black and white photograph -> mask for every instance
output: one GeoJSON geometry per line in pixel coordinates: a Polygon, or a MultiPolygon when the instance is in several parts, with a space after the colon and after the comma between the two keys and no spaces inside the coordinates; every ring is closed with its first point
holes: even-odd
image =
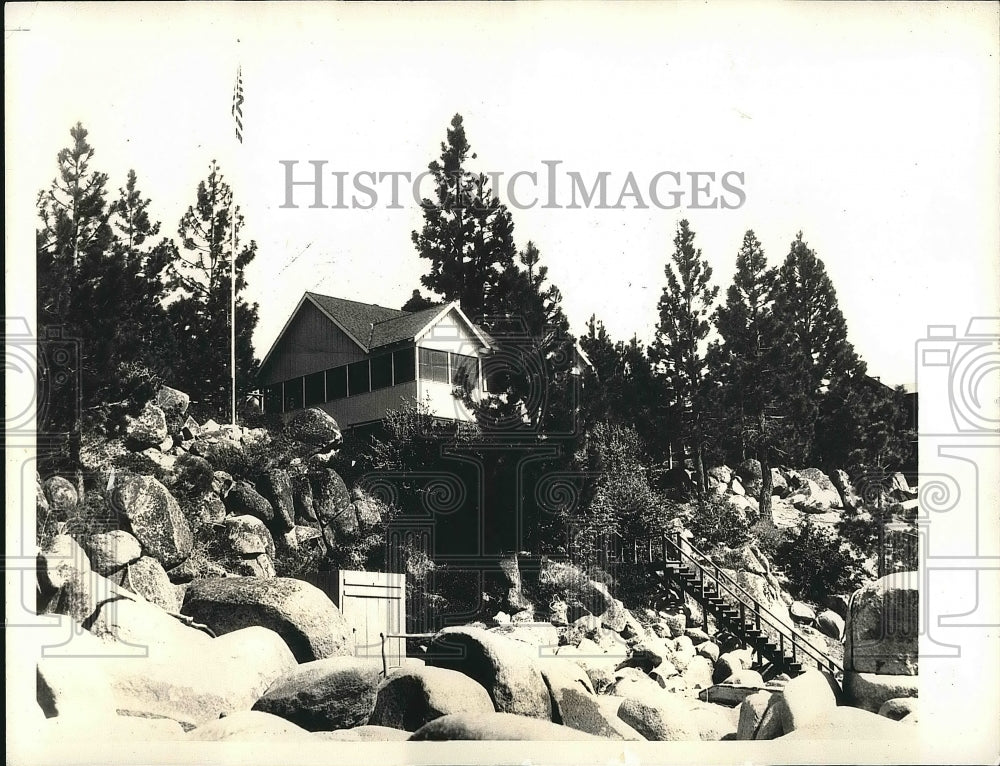
{"type": "Polygon", "coordinates": [[[8,764],[396,763],[407,764],[998,763],[1000,755],[1000,8],[995,3],[369,2],[10,3],[5,6],[5,605],[8,764]]]}

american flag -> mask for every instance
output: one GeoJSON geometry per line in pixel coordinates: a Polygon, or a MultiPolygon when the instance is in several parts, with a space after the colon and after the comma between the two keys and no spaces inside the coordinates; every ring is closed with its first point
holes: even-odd
{"type": "Polygon", "coordinates": [[[233,97],[232,112],[235,123],[235,134],[238,141],[242,144],[243,138],[243,118],[242,107],[244,99],[242,81],[241,68],[238,68],[236,82],[233,97]]]}

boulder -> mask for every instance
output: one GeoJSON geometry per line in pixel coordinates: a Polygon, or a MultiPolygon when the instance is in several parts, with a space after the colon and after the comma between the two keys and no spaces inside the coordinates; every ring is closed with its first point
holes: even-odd
{"type": "Polygon", "coordinates": [[[181,428],[181,437],[184,442],[192,441],[198,438],[202,435],[202,428],[194,418],[190,416],[187,416],[184,421],[181,428]]]}
{"type": "Polygon", "coordinates": [[[309,731],[330,730],[348,728],[368,723],[375,701],[381,673],[381,662],[376,659],[336,656],[301,664],[274,682],[254,705],[253,709],[282,717],[309,731]]]}
{"type": "Polygon", "coordinates": [[[409,740],[410,732],[402,729],[378,725],[363,725],[356,727],[332,731],[314,732],[313,736],[324,740],[346,742],[392,742],[409,740]]]}
{"type": "Polygon", "coordinates": [[[816,621],[818,629],[825,635],[836,640],[843,640],[845,631],[845,621],[841,616],[832,610],[828,609],[822,612],[817,616],[816,621]]]}
{"type": "Polygon", "coordinates": [[[291,482],[295,514],[297,521],[312,522],[318,521],[314,505],[312,486],[308,476],[304,474],[291,475],[291,482]]]}
{"type": "Polygon", "coordinates": [[[213,471],[212,491],[217,494],[220,498],[224,498],[231,489],[234,483],[233,477],[228,473],[224,471],[213,471]]]}
{"type": "Polygon", "coordinates": [[[706,472],[706,477],[714,479],[723,485],[728,485],[731,481],[733,477],[733,473],[732,469],[725,465],[710,467],[706,472]]]}
{"type": "Polygon", "coordinates": [[[714,666],[713,679],[714,683],[720,683],[744,668],[743,657],[735,652],[727,652],[719,657],[714,666]]]}
{"type": "Polygon", "coordinates": [[[150,476],[128,475],[117,480],[112,495],[112,501],[115,508],[127,522],[130,531],[141,543],[145,553],[155,558],[166,568],[174,567],[189,556],[193,547],[193,535],[190,527],[176,500],[160,482],[150,476]]]}
{"type": "Polygon", "coordinates": [[[155,558],[144,556],[127,565],[124,574],[124,584],[128,589],[168,612],[178,612],[180,607],[174,588],[163,566],[155,558]]]}
{"type": "Polygon", "coordinates": [[[182,418],[186,415],[190,402],[189,395],[179,390],[166,386],[161,385],[158,391],[155,399],[155,403],[164,413],[168,421],[180,423],[182,418]]]}
{"type": "MultiPolygon", "coordinates": [[[[334,470],[326,469],[311,476],[313,504],[313,510],[317,519],[322,522],[329,522],[339,517],[348,515],[354,516],[353,506],[350,494],[342,478],[334,470]]],[[[356,516],[354,522],[356,526],[356,516]]]]}
{"type": "Polygon", "coordinates": [[[706,642],[710,641],[710,637],[702,628],[689,627],[685,629],[684,633],[692,642],[696,648],[706,642]]]}
{"type": "Polygon", "coordinates": [[[919,689],[918,676],[867,673],[845,670],[843,683],[844,695],[847,704],[875,713],[889,700],[906,697],[917,697],[919,689]]]}
{"type": "MultiPolygon", "coordinates": [[[[197,578],[212,577],[227,577],[227,571],[219,564],[206,558],[192,556],[177,567],[166,572],[170,581],[175,587],[182,584],[188,583],[197,578]]],[[[179,599],[178,604],[182,603],[182,599],[179,599]]]]}
{"type": "Polygon", "coordinates": [[[694,690],[709,688],[713,683],[713,664],[711,660],[703,656],[698,656],[691,659],[687,666],[682,673],[686,683],[686,688],[694,690]]]}
{"type": "Polygon", "coordinates": [[[183,453],[175,462],[172,472],[167,481],[172,491],[180,495],[189,497],[207,492],[211,489],[214,478],[212,466],[204,458],[188,453],[183,453]]]}
{"type": "Polygon", "coordinates": [[[865,673],[900,675],[916,675],[918,670],[919,600],[919,575],[915,572],[902,572],[888,575],[859,589],[852,597],[849,616],[846,622],[845,669],[865,673]]]}
{"type": "Polygon", "coordinates": [[[255,557],[261,554],[274,555],[275,549],[273,539],[266,525],[259,518],[247,515],[229,517],[225,519],[223,525],[225,537],[229,550],[238,555],[255,557]]]}
{"type": "Polygon", "coordinates": [[[161,718],[151,718],[90,712],[71,716],[60,716],[44,720],[37,731],[40,742],[64,747],[93,742],[94,732],[100,732],[101,742],[121,747],[131,745],[134,749],[149,743],[183,740],[185,736],[184,730],[178,722],[161,718]]]}
{"type": "Polygon", "coordinates": [[[748,459],[739,464],[735,472],[742,486],[748,494],[755,497],[759,495],[762,484],[762,471],[760,462],[755,459],[748,459]]]}
{"type": "Polygon", "coordinates": [[[791,679],[784,687],[779,699],[775,704],[783,732],[787,734],[829,715],[837,706],[837,683],[828,673],[813,669],[808,669],[799,675],[791,679]]]}
{"type": "Polygon", "coordinates": [[[618,709],[618,717],[648,740],[661,741],[700,741],[700,732],[694,717],[677,695],[657,689],[656,693],[626,698],[622,702],[618,709]]]}
{"type": "Polygon", "coordinates": [[[643,737],[618,717],[617,711],[622,699],[606,695],[599,696],[574,688],[569,688],[564,691],[559,703],[560,723],[576,730],[611,740],[646,741],[643,737]]]}
{"type": "Polygon", "coordinates": [[[673,657],[674,653],[666,644],[664,640],[653,637],[649,637],[639,640],[632,644],[628,658],[621,663],[621,667],[636,667],[647,673],[660,665],[665,661],[673,657]]]}
{"type": "Polygon", "coordinates": [[[739,719],[736,740],[752,740],[757,739],[757,732],[765,713],[771,702],[772,692],[763,690],[747,696],[739,706],[739,719]]]}
{"type": "Polygon", "coordinates": [[[662,622],[666,625],[669,631],[669,638],[676,638],[680,636],[685,635],[687,624],[686,616],[682,613],[670,614],[662,618],[662,622]]]}
{"type": "Polygon", "coordinates": [[[274,521],[274,510],[268,500],[258,493],[251,483],[241,480],[235,482],[224,498],[225,507],[230,514],[240,516],[247,515],[255,517],[266,523],[274,521]]]}
{"type": "Polygon", "coordinates": [[[772,495],[782,498],[786,497],[790,494],[790,490],[788,482],[783,474],[777,469],[771,467],[772,487],[772,495]]]}
{"type": "Polygon", "coordinates": [[[856,509],[861,507],[862,501],[856,492],[850,479],[847,473],[843,469],[838,469],[829,476],[832,482],[839,494],[841,499],[841,506],[850,509],[856,509]]]}
{"type": "Polygon", "coordinates": [[[260,477],[257,487],[261,496],[266,499],[273,509],[276,526],[282,530],[291,530],[295,523],[295,511],[291,477],[285,469],[273,468],[268,470],[260,477]]]}
{"type": "Polygon", "coordinates": [[[736,496],[746,496],[746,490],[738,478],[733,478],[728,487],[729,493],[736,496]]]}
{"type": "Polygon", "coordinates": [[[887,700],[878,710],[878,715],[898,721],[906,718],[917,711],[918,701],[916,697],[900,697],[887,700]]]}
{"type": "Polygon", "coordinates": [[[46,480],[43,486],[43,490],[48,506],[52,510],[65,512],[75,509],[79,502],[78,492],[73,484],[68,480],[60,476],[53,476],[46,480]]]}
{"type": "Polygon", "coordinates": [[[674,664],[670,660],[666,660],[648,673],[650,679],[654,681],[662,688],[667,688],[670,684],[667,682],[681,673],[674,664]]]}
{"type": "Polygon", "coordinates": [[[335,419],[323,410],[316,408],[308,408],[297,413],[287,424],[283,433],[286,438],[311,447],[317,448],[324,452],[334,450],[340,447],[343,442],[341,431],[335,419]]]}
{"type": "MultiPolygon", "coordinates": [[[[557,628],[548,623],[520,622],[512,618],[511,624],[501,625],[490,629],[490,632],[522,643],[530,647],[556,647],[559,642],[559,636],[557,628]]],[[[535,650],[532,654],[539,656],[539,652],[535,650]]]]}
{"type": "Polygon", "coordinates": [[[707,641],[696,646],[696,650],[697,654],[708,659],[714,664],[720,659],[720,649],[718,645],[711,641],[707,641]]]}
{"type": "Polygon", "coordinates": [[[187,589],[181,612],[199,622],[206,624],[219,635],[252,625],[260,625],[274,630],[285,640],[298,662],[307,662],[328,657],[352,654],[353,648],[350,627],[332,601],[318,588],[300,580],[276,577],[267,579],[245,578],[210,578],[193,581],[187,589]]]}
{"type": "Polygon", "coordinates": [[[89,557],[90,564],[94,571],[104,576],[109,576],[120,570],[126,565],[139,559],[142,554],[141,544],[134,536],[123,530],[114,530],[109,532],[97,533],[81,538],[80,545],[89,557]]]}
{"type": "Polygon", "coordinates": [[[235,567],[235,574],[246,577],[265,578],[272,578],[276,576],[276,570],[273,561],[269,555],[265,553],[247,557],[237,563],[235,567]]]}
{"type": "Polygon", "coordinates": [[[373,725],[415,731],[430,721],[445,715],[462,713],[473,714],[489,714],[494,712],[494,706],[485,688],[476,681],[463,673],[438,667],[401,667],[393,671],[379,685],[369,723],[373,725]]]}
{"type": "Polygon", "coordinates": [[[468,627],[444,628],[436,634],[428,649],[426,660],[428,666],[446,668],[464,673],[482,685],[487,691],[497,711],[550,720],[552,716],[552,707],[548,690],[535,658],[522,644],[478,628],[468,627]]]}
{"type": "Polygon", "coordinates": [[[415,741],[487,740],[504,741],[557,741],[596,740],[597,738],[576,729],[531,717],[507,713],[495,712],[487,714],[454,714],[440,717],[426,724],[414,733],[409,739],[415,741]]]}
{"type": "Polygon", "coordinates": [[[48,613],[67,615],[80,623],[90,619],[101,602],[117,599],[119,589],[114,583],[92,571],[87,555],[70,535],[55,535],[39,552],[36,559],[37,603],[36,607],[39,614],[48,613]]]}
{"type": "Polygon", "coordinates": [[[800,601],[793,601],[789,608],[789,613],[791,617],[796,623],[805,624],[812,624],[816,622],[816,615],[812,607],[800,601]]]}
{"type": "Polygon", "coordinates": [[[847,706],[831,708],[824,716],[816,718],[782,737],[782,741],[789,740],[804,740],[808,741],[825,740],[868,741],[888,742],[913,739],[913,730],[911,726],[882,717],[870,712],[847,706]]]}
{"type": "Polygon", "coordinates": [[[147,402],[140,413],[135,418],[126,414],[125,434],[127,443],[137,448],[154,447],[163,442],[168,436],[167,421],[163,410],[151,402],[147,402]]]}
{"type": "Polygon", "coordinates": [[[214,721],[206,723],[187,733],[186,740],[210,742],[231,741],[238,743],[247,742],[314,742],[315,738],[310,732],[281,717],[258,711],[239,711],[214,721]]]}
{"type": "Polygon", "coordinates": [[[207,492],[202,495],[191,502],[195,515],[203,525],[210,526],[218,525],[223,523],[226,517],[226,509],[224,504],[218,495],[212,492],[207,492]]]}

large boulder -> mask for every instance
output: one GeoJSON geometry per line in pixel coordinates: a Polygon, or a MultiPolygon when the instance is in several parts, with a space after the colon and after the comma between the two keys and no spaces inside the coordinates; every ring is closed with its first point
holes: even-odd
{"type": "Polygon", "coordinates": [[[860,508],[862,501],[856,492],[850,479],[845,470],[838,469],[830,475],[831,481],[840,495],[842,507],[850,509],[855,509],[860,508]]]}
{"type": "Polygon", "coordinates": [[[258,711],[239,711],[217,720],[206,723],[187,733],[186,739],[193,741],[207,741],[211,742],[232,741],[237,743],[248,742],[315,742],[316,740],[310,732],[281,717],[258,711]]]}
{"type": "Polygon", "coordinates": [[[756,740],[758,729],[770,704],[773,693],[765,690],[761,690],[746,697],[740,705],[736,740],[756,740]]]}
{"type": "Polygon", "coordinates": [[[123,530],[114,530],[109,532],[97,533],[81,538],[80,545],[86,552],[89,558],[91,566],[95,572],[107,577],[122,569],[126,565],[136,561],[142,556],[142,548],[140,542],[131,534],[123,530]]]}
{"type": "Polygon", "coordinates": [[[223,524],[225,538],[229,551],[240,557],[255,557],[261,554],[274,555],[275,547],[272,536],[266,525],[258,517],[247,515],[226,517],[223,524]]]}
{"type": "Polygon", "coordinates": [[[150,602],[169,612],[179,612],[180,605],[174,587],[162,565],[156,559],[144,556],[126,566],[124,577],[124,585],[150,602]]]}
{"type": "Polygon", "coordinates": [[[446,668],[464,673],[485,687],[497,711],[550,720],[552,716],[552,706],[549,693],[536,659],[523,644],[474,627],[455,627],[444,629],[436,634],[428,649],[426,661],[429,666],[446,668]]]}
{"type": "Polygon", "coordinates": [[[900,697],[887,700],[878,710],[878,715],[898,721],[906,718],[917,713],[918,707],[918,699],[915,697],[900,697]]]}
{"type": "Polygon", "coordinates": [[[43,491],[50,509],[63,512],[70,511],[76,508],[79,502],[79,497],[76,487],[68,480],[60,476],[52,476],[44,482],[43,491]]]}
{"type": "Polygon", "coordinates": [[[855,592],[850,604],[850,610],[846,624],[845,669],[863,673],[898,675],[916,675],[918,670],[919,602],[919,575],[915,572],[902,572],[885,576],[855,592]]]}
{"type": "MultiPolygon", "coordinates": [[[[356,519],[350,494],[342,478],[333,469],[326,469],[312,476],[312,485],[313,511],[317,519],[322,522],[331,522],[341,517],[349,516],[354,517],[354,523],[356,532],[356,519]]],[[[345,522],[350,526],[350,521],[345,522]]]]}
{"type": "Polygon", "coordinates": [[[183,427],[185,418],[190,402],[190,396],[182,391],[166,386],[160,386],[155,399],[155,403],[164,414],[171,433],[176,433],[183,427]]]}
{"type": "Polygon", "coordinates": [[[813,625],[816,621],[816,615],[811,606],[800,601],[793,601],[789,608],[789,613],[791,617],[796,623],[813,625]]]}
{"type": "Polygon", "coordinates": [[[224,499],[224,503],[228,512],[238,516],[247,515],[255,517],[266,523],[270,523],[274,518],[274,510],[268,500],[258,493],[252,484],[242,480],[236,481],[224,499]]]}
{"type": "Polygon", "coordinates": [[[845,621],[841,616],[831,609],[823,610],[816,619],[817,628],[825,635],[836,640],[843,640],[845,631],[845,621]]]}
{"type": "Polygon", "coordinates": [[[275,468],[267,471],[259,478],[257,488],[273,509],[275,523],[281,530],[291,530],[295,523],[295,511],[292,484],[289,473],[285,469],[275,468]]]}
{"type": "Polygon", "coordinates": [[[283,436],[293,441],[318,450],[317,454],[330,454],[339,448],[343,442],[342,433],[335,419],[323,410],[316,408],[308,408],[297,413],[286,425],[283,436]]]}
{"type": "Polygon", "coordinates": [[[310,731],[331,730],[349,728],[367,723],[375,702],[381,671],[381,663],[376,659],[372,659],[338,656],[304,663],[295,668],[291,672],[275,681],[254,705],[252,709],[280,716],[310,731]]]}
{"type": "Polygon", "coordinates": [[[775,704],[782,729],[786,734],[803,727],[817,720],[821,720],[837,707],[837,683],[828,673],[813,669],[809,669],[787,682],[775,704]]]}
{"type": "Polygon", "coordinates": [[[379,685],[369,723],[373,725],[415,731],[430,721],[442,716],[461,713],[476,714],[489,714],[495,712],[492,700],[484,687],[464,673],[432,666],[418,667],[405,667],[394,670],[379,685]]]}
{"type": "Polygon", "coordinates": [[[801,740],[810,741],[821,740],[870,741],[888,742],[913,739],[913,728],[907,724],[889,719],[870,712],[847,706],[833,707],[824,716],[814,719],[782,737],[782,741],[787,740],[801,740]]]}
{"type": "Polygon", "coordinates": [[[598,738],[576,729],[531,717],[508,713],[496,712],[487,714],[453,714],[440,717],[424,725],[410,737],[411,741],[490,740],[501,741],[560,741],[593,740],[598,738]]]}
{"type": "Polygon", "coordinates": [[[656,693],[624,698],[618,710],[618,717],[649,740],[662,741],[700,741],[700,730],[691,712],[685,705],[680,696],[657,689],[656,693]]]}
{"type": "Polygon", "coordinates": [[[333,731],[315,732],[314,736],[324,740],[346,742],[395,742],[408,740],[411,732],[401,729],[376,725],[364,725],[347,729],[333,731]]]}
{"type": "Polygon", "coordinates": [[[845,670],[844,677],[844,696],[848,704],[858,708],[877,713],[888,700],[907,697],[917,697],[919,689],[918,676],[867,673],[845,670]]]}
{"type": "Polygon", "coordinates": [[[253,625],[260,625],[274,630],[285,640],[299,663],[352,653],[351,629],[334,603],[318,588],[300,580],[276,577],[267,579],[247,578],[210,578],[194,581],[188,586],[181,612],[199,622],[205,623],[218,635],[253,625]]]}
{"type": "Polygon", "coordinates": [[[140,413],[136,417],[126,416],[125,434],[127,442],[136,447],[141,448],[157,446],[167,438],[168,434],[167,421],[163,410],[151,402],[147,402],[140,413]]]}
{"type": "Polygon", "coordinates": [[[171,568],[179,564],[189,556],[193,547],[193,535],[188,522],[171,493],[156,479],[148,476],[128,475],[117,479],[112,496],[113,505],[126,522],[131,532],[142,544],[145,553],[155,558],[166,568],[171,568]]]}
{"type": "Polygon", "coordinates": [[[762,470],[760,462],[755,459],[748,459],[738,465],[735,472],[747,494],[755,497],[759,496],[762,485],[762,470]]]}
{"type": "Polygon", "coordinates": [[[46,613],[67,615],[78,622],[84,622],[91,619],[101,603],[118,599],[120,589],[111,581],[92,571],[87,555],[70,535],[56,535],[39,551],[36,561],[37,599],[36,608],[39,614],[46,613]]]}

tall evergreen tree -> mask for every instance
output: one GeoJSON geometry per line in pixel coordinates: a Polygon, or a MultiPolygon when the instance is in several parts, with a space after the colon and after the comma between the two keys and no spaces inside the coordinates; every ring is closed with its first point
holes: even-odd
{"type": "Polygon", "coordinates": [[[865,365],[858,357],[848,339],[846,322],[838,304],[836,292],[823,263],[808,246],[799,231],[777,276],[773,309],[775,325],[775,342],[785,353],[786,379],[798,381],[796,386],[788,386],[786,402],[792,436],[786,443],[795,461],[801,464],[820,461],[816,443],[816,424],[822,400],[831,385],[843,378],[865,374],[865,365]]]}
{"type": "Polygon", "coordinates": [[[192,396],[192,403],[203,416],[228,418],[230,395],[230,272],[233,256],[232,225],[235,221],[238,250],[235,257],[237,303],[236,308],[236,355],[238,396],[253,388],[257,364],[252,347],[252,335],[258,319],[258,305],[246,303],[242,295],[247,286],[245,271],[256,255],[257,242],[241,243],[239,236],[244,219],[216,162],[212,160],[207,178],[198,183],[196,202],[182,216],[178,229],[181,245],[168,265],[168,285],[177,296],[167,309],[176,332],[178,364],[174,371],[175,380],[192,396]]]}
{"type": "Polygon", "coordinates": [[[498,314],[504,314],[503,300],[510,294],[511,288],[504,289],[503,284],[516,268],[517,251],[513,240],[513,223],[509,212],[489,187],[485,176],[472,174],[466,167],[467,160],[476,158],[467,139],[461,115],[455,114],[447,133],[447,142],[441,144],[441,157],[428,165],[435,183],[435,200],[424,199],[421,205],[424,222],[421,232],[413,231],[412,238],[420,256],[430,262],[429,272],[421,278],[422,284],[448,301],[459,300],[464,313],[490,331],[498,314]]]}
{"type": "Polygon", "coordinates": [[[667,282],[658,304],[659,318],[655,338],[650,350],[650,356],[667,386],[672,400],[681,412],[683,438],[693,453],[697,482],[700,492],[704,492],[706,484],[703,456],[706,430],[705,384],[706,358],[702,347],[710,328],[708,317],[719,287],[711,285],[712,269],[693,242],[695,236],[687,220],[681,220],[674,241],[674,251],[664,270],[667,282]]]}
{"type": "Polygon", "coordinates": [[[40,331],[46,333],[58,327],[65,337],[78,340],[77,369],[50,370],[43,365],[40,382],[48,399],[49,412],[57,419],[48,425],[59,430],[75,430],[81,413],[104,409],[104,405],[127,392],[121,391],[122,366],[148,365],[161,344],[169,345],[169,328],[164,325],[163,296],[162,272],[164,244],[158,245],[155,253],[139,248],[147,237],[154,236],[159,225],[151,223],[146,209],[150,201],[141,199],[133,172],[119,200],[107,204],[107,175],[91,168],[94,151],[87,140],[87,131],[78,123],[70,132],[73,144],[58,153],[59,177],[37,197],[40,224],[36,237],[37,248],[38,316],[40,331]],[[123,231],[125,217],[131,219],[123,231]]]}

